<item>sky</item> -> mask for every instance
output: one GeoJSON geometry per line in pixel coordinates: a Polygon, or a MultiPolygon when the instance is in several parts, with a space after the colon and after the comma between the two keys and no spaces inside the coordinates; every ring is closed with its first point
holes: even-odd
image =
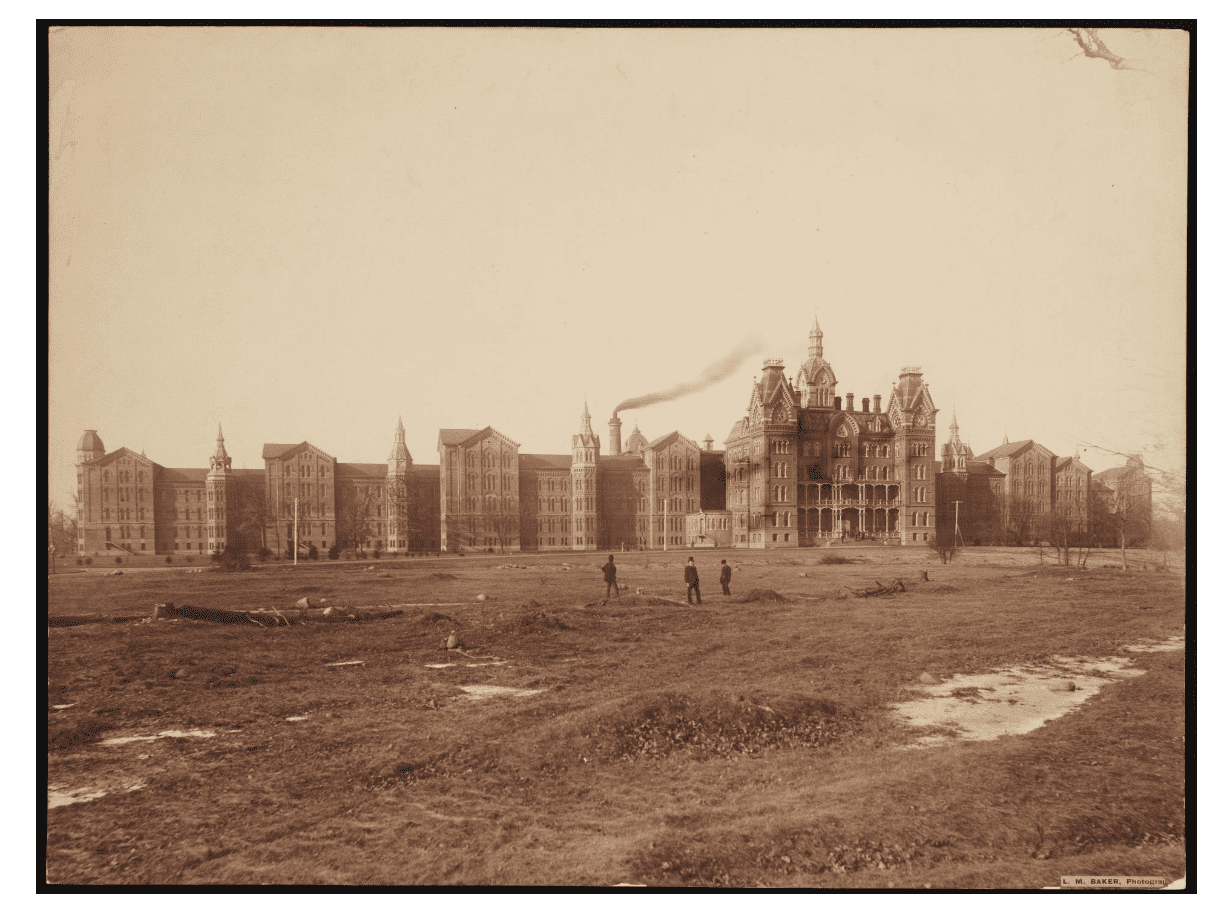
{"type": "Polygon", "coordinates": [[[1073,37],[1058,29],[701,30],[66,28],[50,35],[49,496],[71,505],[76,443],[86,428],[169,467],[206,467],[220,424],[235,468],[262,468],[262,444],[309,441],[344,462],[385,462],[400,417],[416,464],[435,464],[437,429],[494,426],[532,453],[567,453],[585,401],[607,452],[607,419],[618,402],[694,379],[740,344],[762,343],[729,377],[687,397],[622,413],[624,430],[722,440],[743,415],[763,357],[783,358],[794,378],[816,317],[841,395],[888,398],[903,364],[920,365],[937,408],[939,445],[954,414],[975,453],[1029,437],[1098,471],[1145,451],[1149,464],[1180,471],[1185,461],[1187,37],[1183,32],[1104,29],[1100,36],[1133,70],[1082,56],[1073,37]]]}

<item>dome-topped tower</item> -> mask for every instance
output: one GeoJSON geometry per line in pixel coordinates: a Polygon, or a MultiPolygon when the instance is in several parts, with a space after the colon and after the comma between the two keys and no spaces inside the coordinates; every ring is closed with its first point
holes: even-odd
{"type": "Polygon", "coordinates": [[[77,445],[77,464],[92,461],[102,457],[106,452],[103,444],[95,430],[85,430],[77,445]]]}
{"type": "Polygon", "coordinates": [[[644,450],[649,447],[649,441],[640,431],[635,420],[635,427],[625,444],[623,452],[634,455],[640,456],[644,450]]]}
{"type": "Polygon", "coordinates": [[[829,407],[832,403],[836,381],[833,371],[823,356],[823,334],[815,315],[814,323],[809,336],[809,353],[798,374],[796,386],[803,394],[803,403],[805,407],[829,407]]]}

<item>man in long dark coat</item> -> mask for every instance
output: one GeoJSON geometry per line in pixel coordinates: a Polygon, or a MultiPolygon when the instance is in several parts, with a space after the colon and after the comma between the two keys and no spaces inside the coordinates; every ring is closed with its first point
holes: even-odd
{"type": "Polygon", "coordinates": [[[692,557],[690,557],[685,568],[685,580],[687,588],[687,596],[689,604],[693,604],[693,595],[696,591],[697,597],[697,604],[702,604],[699,585],[699,576],[692,557]]]}
{"type": "Polygon", "coordinates": [[[614,561],[614,556],[609,554],[609,561],[601,568],[603,572],[605,581],[607,585],[607,593],[605,597],[610,597],[613,587],[615,587],[617,598],[620,594],[620,588],[616,578],[617,570],[614,561]]]}
{"type": "Polygon", "coordinates": [[[729,584],[731,579],[732,573],[731,568],[724,559],[721,563],[720,582],[723,594],[730,596],[729,584]]]}

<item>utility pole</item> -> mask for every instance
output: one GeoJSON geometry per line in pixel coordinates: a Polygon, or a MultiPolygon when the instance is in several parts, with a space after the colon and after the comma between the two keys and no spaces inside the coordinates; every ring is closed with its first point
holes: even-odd
{"type": "Polygon", "coordinates": [[[959,506],[963,501],[954,501],[953,503],[955,507],[955,525],[954,529],[955,533],[955,541],[956,545],[965,545],[962,540],[961,529],[960,531],[958,515],[959,506]]]}
{"type": "Polygon", "coordinates": [[[298,498],[295,498],[294,505],[294,537],[293,560],[293,566],[297,566],[298,560],[298,498]]]}
{"type": "Polygon", "coordinates": [[[666,552],[668,549],[667,543],[668,539],[667,532],[667,499],[663,499],[662,503],[663,509],[664,551],[666,552]]]}

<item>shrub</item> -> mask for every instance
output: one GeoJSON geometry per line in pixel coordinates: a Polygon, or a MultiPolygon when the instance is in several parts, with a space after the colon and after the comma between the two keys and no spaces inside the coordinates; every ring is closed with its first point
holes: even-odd
{"type": "Polygon", "coordinates": [[[331,560],[339,560],[340,550],[337,543],[329,548],[328,553],[328,558],[331,560]]]}
{"type": "Polygon", "coordinates": [[[117,556],[114,560],[114,561],[116,565],[120,565],[123,563],[123,559],[121,556],[117,556]]]}
{"type": "Polygon", "coordinates": [[[294,559],[294,548],[292,544],[288,544],[285,549],[285,555],[286,559],[290,560],[294,559]]]}
{"type": "Polygon", "coordinates": [[[75,563],[79,566],[82,566],[84,562],[82,558],[77,558],[75,563]]]}
{"type": "Polygon", "coordinates": [[[171,555],[167,555],[165,559],[165,563],[168,565],[172,565],[173,559],[171,555]]]}
{"type": "Polygon", "coordinates": [[[262,547],[258,552],[259,559],[263,562],[267,561],[273,553],[272,550],[267,547],[262,547]]]}
{"type": "MultiPolygon", "coordinates": [[[[211,554],[211,560],[214,562],[221,562],[223,558],[223,554],[222,551],[216,548],[211,554]]],[[[191,556],[187,559],[191,561],[191,556]]]]}
{"type": "Polygon", "coordinates": [[[853,559],[837,554],[823,554],[819,562],[824,565],[834,565],[849,564],[856,563],[853,559]]]}
{"type": "Polygon", "coordinates": [[[89,566],[93,564],[93,559],[92,557],[88,557],[86,558],[85,559],[85,563],[88,567],[89,566]]]}
{"type": "Polygon", "coordinates": [[[307,555],[309,559],[315,561],[319,559],[319,553],[317,547],[313,545],[309,545],[307,555]]]}
{"type": "Polygon", "coordinates": [[[246,571],[252,568],[248,558],[248,555],[237,546],[229,545],[220,555],[221,562],[224,570],[228,572],[246,571]]]}
{"type": "Polygon", "coordinates": [[[188,554],[185,558],[186,563],[192,564],[194,560],[194,555],[188,554]]]}
{"type": "Polygon", "coordinates": [[[379,559],[383,556],[381,550],[378,548],[373,550],[373,559],[379,559]]]}

